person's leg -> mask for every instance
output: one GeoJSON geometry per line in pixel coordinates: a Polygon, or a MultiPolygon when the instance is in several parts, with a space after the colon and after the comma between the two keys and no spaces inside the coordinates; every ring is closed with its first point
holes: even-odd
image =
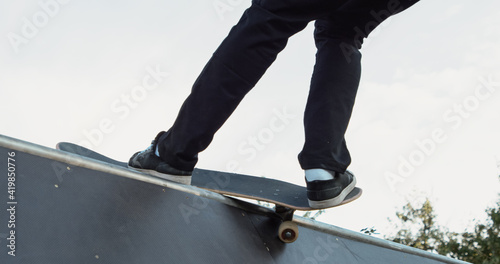
{"type": "Polygon", "coordinates": [[[312,78],[309,96],[304,116],[305,136],[305,142],[303,150],[299,155],[299,161],[303,169],[312,169],[319,168],[342,173],[346,170],[351,161],[344,137],[353,108],[361,73],[361,54],[359,50],[364,39],[382,22],[390,16],[403,10],[414,4],[417,1],[373,1],[351,0],[326,17],[316,21],[314,35],[317,48],[316,62],[312,78]]]}
{"type": "Polygon", "coordinates": [[[326,208],[340,204],[344,199],[356,186],[356,179],[352,173],[346,171],[351,159],[344,137],[352,111],[361,74],[361,56],[360,49],[364,38],[384,20],[393,14],[401,11],[405,6],[396,5],[391,1],[373,1],[351,0],[327,17],[317,20],[315,24],[316,29],[314,35],[317,48],[316,62],[311,82],[311,86],[304,117],[305,137],[305,143],[302,151],[299,155],[299,161],[305,172],[309,205],[314,208],[326,208]]]}
{"type": "Polygon", "coordinates": [[[344,138],[354,102],[361,74],[361,55],[358,49],[352,44],[337,36],[328,34],[329,21],[319,20],[316,23],[315,38],[317,49],[316,62],[313,73],[309,95],[304,116],[305,142],[303,149],[299,156],[299,161],[303,169],[309,169],[320,168],[340,172],[344,172],[351,161],[344,138]],[[344,55],[346,49],[349,53],[349,58],[344,55]]]}
{"type": "Polygon", "coordinates": [[[320,16],[326,15],[328,8],[334,8],[333,3],[339,3],[343,1],[320,0],[296,1],[256,0],[250,8],[246,10],[238,24],[233,28],[209,61],[196,81],[189,96],[184,103],[174,124],[168,132],[160,136],[158,145],[161,158],[174,167],[179,169],[188,171],[193,169],[197,161],[197,154],[206,148],[212,140],[213,136],[231,114],[246,94],[257,82],[275,59],[277,55],[286,45],[289,37],[301,30],[312,20],[320,16]]]}
{"type": "Polygon", "coordinates": [[[299,155],[300,166],[305,170],[305,174],[309,204],[312,208],[327,208],[341,203],[344,199],[356,186],[356,179],[352,173],[344,173],[350,162],[350,156],[344,138],[344,134],[348,125],[361,74],[361,55],[358,48],[354,44],[352,40],[334,31],[332,27],[337,26],[331,19],[318,19],[315,24],[315,31],[314,36],[317,49],[316,60],[312,77],[309,95],[304,115],[305,142],[303,149],[299,155]],[[345,56],[346,52],[350,56],[345,56]]]}
{"type": "MultiPolygon", "coordinates": [[[[289,37],[301,30],[311,21],[325,16],[335,14],[334,10],[338,10],[352,2],[364,3],[365,1],[359,0],[254,0],[252,5],[244,14],[238,24],[234,27],[207,64],[194,85],[191,93],[184,103],[173,126],[167,133],[160,133],[149,148],[133,155],[129,162],[129,166],[143,170],[159,172],[159,175],[169,174],[163,178],[178,181],[177,175],[189,176],[197,161],[197,155],[209,145],[215,133],[232,113],[244,96],[257,82],[275,59],[278,53],[285,47],[289,37]]],[[[368,3],[374,2],[387,4],[388,0],[372,0],[368,3]]],[[[188,183],[191,178],[183,177],[180,181],[188,183]]],[[[322,78],[316,76],[317,83],[323,83],[322,78]]],[[[308,127],[314,127],[313,121],[308,127]]],[[[329,69],[327,64],[325,70],[329,69]]],[[[311,98],[315,97],[313,92],[311,98]]]]}

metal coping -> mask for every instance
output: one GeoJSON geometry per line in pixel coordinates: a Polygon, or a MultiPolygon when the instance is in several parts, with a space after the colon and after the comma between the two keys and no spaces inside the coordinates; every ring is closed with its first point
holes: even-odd
{"type": "MultiPolygon", "coordinates": [[[[122,167],[81,156],[46,147],[6,136],[0,134],[0,146],[5,148],[19,151],[71,165],[85,168],[115,175],[153,184],[207,198],[235,207],[245,210],[250,210],[265,214],[274,214],[274,211],[266,207],[252,204],[251,208],[232,198],[192,186],[186,185],[148,176],[144,174],[136,172],[132,172],[122,167]]],[[[299,216],[294,216],[293,221],[299,225],[308,228],[329,234],[376,246],[431,259],[445,263],[456,264],[463,264],[468,262],[458,260],[400,244],[360,233],[299,216]]]]}

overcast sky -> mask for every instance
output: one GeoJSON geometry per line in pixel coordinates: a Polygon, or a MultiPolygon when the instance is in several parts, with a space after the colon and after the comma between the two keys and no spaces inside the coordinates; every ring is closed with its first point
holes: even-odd
{"type": "MultiPolygon", "coordinates": [[[[499,1],[425,0],[381,25],[366,42],[363,48],[363,75],[351,123],[346,136],[353,160],[350,168],[358,177],[358,186],[364,189],[364,197],[350,205],[326,211],[318,220],[354,230],[373,226],[382,233],[388,232],[387,219],[406,202],[416,202],[427,196],[434,202],[440,223],[460,232],[475,219],[485,218],[484,210],[498,201],[500,150],[500,5],[499,1]]],[[[101,153],[120,160],[127,160],[132,153],[147,146],[159,130],[168,130],[192,84],[215,49],[251,1],[203,0],[175,1],[66,1],[47,0],[35,1],[4,0],[0,5],[0,133],[50,147],[61,141],[84,144],[101,153]]],[[[216,136],[211,146],[200,155],[199,167],[257,175],[303,184],[303,175],[296,158],[303,144],[302,117],[315,55],[311,25],[290,40],[289,45],[216,136]],[[272,125],[273,120],[280,120],[279,129],[272,125]]]]}

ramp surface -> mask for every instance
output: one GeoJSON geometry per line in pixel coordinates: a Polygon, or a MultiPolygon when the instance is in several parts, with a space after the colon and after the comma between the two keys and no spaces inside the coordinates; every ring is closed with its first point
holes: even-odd
{"type": "Polygon", "coordinates": [[[14,199],[9,200],[8,181],[4,176],[0,181],[0,199],[4,204],[4,209],[0,211],[0,263],[302,263],[430,263],[464,263],[438,256],[429,258],[425,255],[411,254],[395,247],[390,248],[355,239],[350,235],[335,234],[314,230],[319,228],[300,227],[300,238],[293,244],[284,244],[277,239],[276,232],[279,221],[272,217],[249,212],[241,208],[225,204],[218,201],[163,187],[42,157],[14,149],[0,146],[0,169],[5,176],[12,165],[8,165],[8,152],[15,152],[15,186],[14,199]],[[15,216],[6,210],[15,205],[15,216]],[[12,218],[16,225],[12,228],[7,225],[12,218]],[[11,230],[15,232],[13,240],[9,239],[11,230]],[[15,257],[8,254],[14,250],[15,257]],[[6,202],[17,202],[7,206],[6,202]],[[13,242],[14,247],[6,247],[13,242]]]}

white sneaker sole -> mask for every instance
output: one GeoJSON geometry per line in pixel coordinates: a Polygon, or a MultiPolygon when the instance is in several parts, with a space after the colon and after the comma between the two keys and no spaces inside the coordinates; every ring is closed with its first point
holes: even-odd
{"type": "Polygon", "coordinates": [[[317,201],[308,200],[310,208],[320,209],[332,207],[336,206],[342,203],[347,195],[352,191],[353,191],[356,185],[356,179],[353,175],[353,181],[336,197],[327,200],[317,201]]]}
{"type": "Polygon", "coordinates": [[[167,174],[161,173],[154,170],[136,168],[134,167],[128,166],[128,168],[145,173],[146,173],[159,178],[175,182],[187,185],[191,185],[192,176],[183,176],[167,174]]]}

